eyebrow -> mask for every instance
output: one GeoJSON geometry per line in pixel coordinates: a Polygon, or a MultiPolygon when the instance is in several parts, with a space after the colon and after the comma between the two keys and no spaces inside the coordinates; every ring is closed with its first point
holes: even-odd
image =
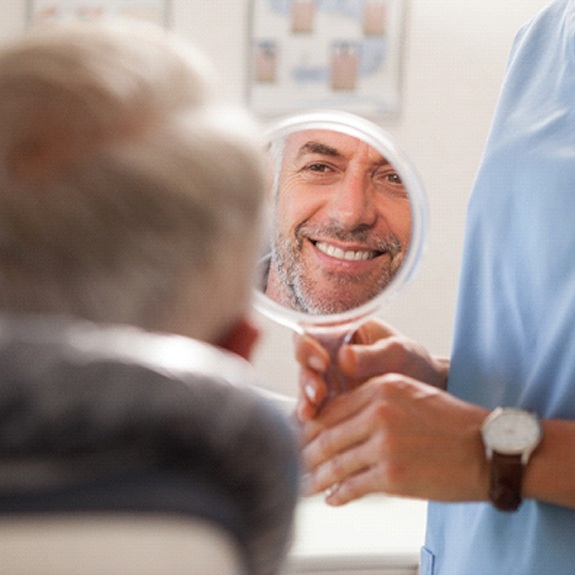
{"type": "MultiPolygon", "coordinates": [[[[308,141],[298,149],[298,157],[301,157],[307,154],[316,154],[334,157],[344,157],[337,149],[322,142],[308,141]]],[[[380,160],[374,162],[373,165],[379,167],[391,165],[389,161],[384,157],[382,155],[380,160]]]]}
{"type": "Polygon", "coordinates": [[[317,154],[336,157],[341,156],[341,153],[335,148],[323,143],[314,141],[308,141],[298,149],[298,156],[302,156],[308,154],[317,154]]]}

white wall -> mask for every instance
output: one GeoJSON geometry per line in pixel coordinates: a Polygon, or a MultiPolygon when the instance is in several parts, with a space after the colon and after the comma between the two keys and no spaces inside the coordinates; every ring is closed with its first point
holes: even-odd
{"type": "MultiPolygon", "coordinates": [[[[434,352],[446,354],[450,351],[466,205],[489,127],[508,53],[516,29],[548,0],[410,0],[405,59],[403,112],[399,119],[382,123],[409,155],[417,168],[428,193],[431,211],[431,225],[428,249],[422,267],[412,283],[382,316],[407,334],[422,341],[434,352]]],[[[221,96],[237,101],[242,101],[245,85],[248,5],[247,0],[173,0],[175,30],[199,44],[215,62],[222,76],[221,96]]],[[[265,331],[256,358],[256,365],[272,388],[295,391],[296,368],[292,358],[291,333],[257,316],[265,331]]],[[[24,28],[25,0],[0,0],[0,41],[18,34],[24,28]]]]}

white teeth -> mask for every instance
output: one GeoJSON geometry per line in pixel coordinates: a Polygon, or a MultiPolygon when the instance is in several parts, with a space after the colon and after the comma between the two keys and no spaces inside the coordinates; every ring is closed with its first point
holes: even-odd
{"type": "Polygon", "coordinates": [[[365,261],[375,256],[375,252],[371,251],[357,251],[353,250],[345,251],[340,248],[321,242],[317,242],[315,245],[317,249],[333,258],[352,261],[365,261]]]}

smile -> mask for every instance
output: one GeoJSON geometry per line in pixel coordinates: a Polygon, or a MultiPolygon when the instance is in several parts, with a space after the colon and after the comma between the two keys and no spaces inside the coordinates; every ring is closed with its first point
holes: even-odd
{"type": "Polygon", "coordinates": [[[323,242],[315,242],[315,247],[320,251],[331,257],[342,260],[351,261],[366,261],[374,258],[378,256],[380,252],[369,250],[345,250],[323,242]]]}

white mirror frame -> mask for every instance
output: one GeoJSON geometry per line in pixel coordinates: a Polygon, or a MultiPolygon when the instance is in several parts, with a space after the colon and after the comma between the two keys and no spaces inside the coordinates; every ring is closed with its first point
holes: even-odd
{"type": "Polygon", "coordinates": [[[372,146],[393,165],[407,189],[411,205],[412,231],[408,251],[396,274],[386,288],[377,296],[363,305],[340,313],[327,315],[313,315],[293,310],[279,304],[267,296],[260,290],[255,290],[254,299],[254,306],[260,313],[281,324],[290,327],[299,332],[329,330],[342,326],[358,326],[369,317],[387,306],[412,277],[420,264],[425,251],[428,228],[428,205],[423,186],[413,166],[404,153],[393,142],[389,136],[382,128],[370,121],[356,115],[341,111],[319,110],[284,118],[272,124],[268,131],[268,141],[287,136],[297,131],[320,129],[338,131],[359,139],[372,146]]]}

